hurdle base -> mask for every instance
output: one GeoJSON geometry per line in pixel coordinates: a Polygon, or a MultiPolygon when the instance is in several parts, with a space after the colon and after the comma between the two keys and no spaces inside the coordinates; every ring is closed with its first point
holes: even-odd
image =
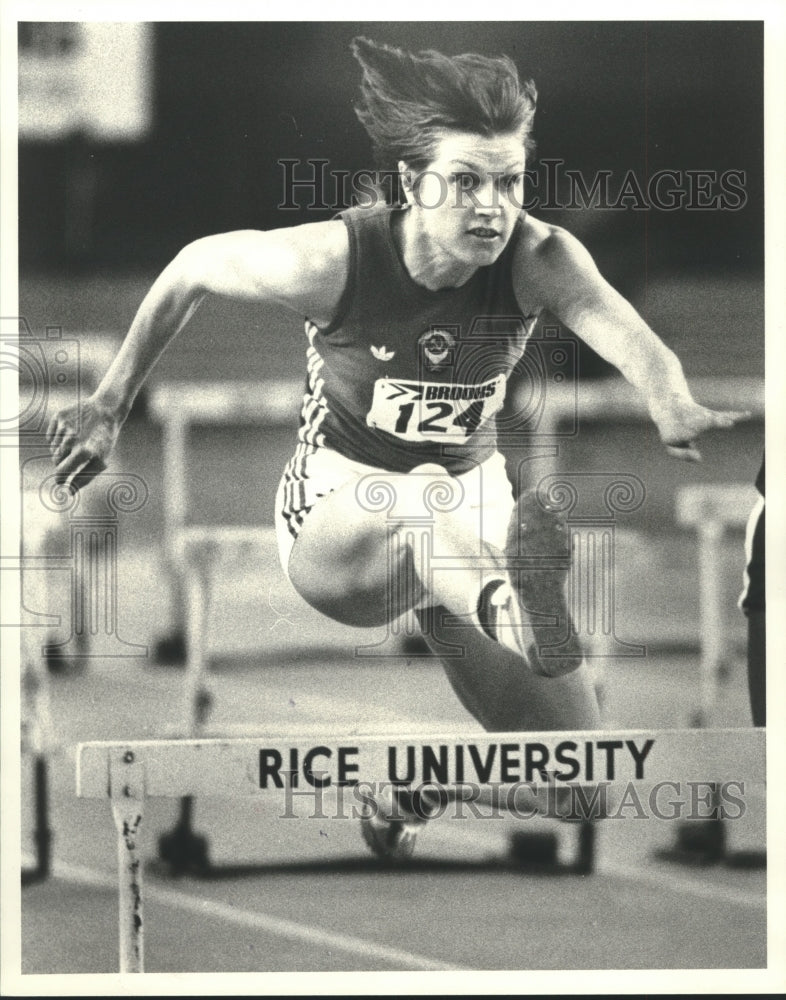
{"type": "Polygon", "coordinates": [[[43,648],[43,658],[48,672],[53,675],[66,676],[74,676],[82,673],[86,670],[87,659],[90,655],[89,643],[86,636],[77,634],[70,643],[59,643],[50,638],[43,648]]]}
{"type": "Polygon", "coordinates": [[[574,869],[576,874],[586,875],[590,874],[595,870],[596,852],[597,828],[594,821],[589,820],[583,820],[580,826],[578,835],[577,854],[574,869]]]}
{"type": "Polygon", "coordinates": [[[533,874],[562,874],[587,875],[593,873],[595,865],[596,824],[591,820],[583,820],[578,823],[570,822],[562,823],[556,831],[536,832],[525,830],[517,830],[511,836],[509,842],[509,859],[517,870],[533,874]],[[568,861],[560,857],[560,837],[571,837],[574,841],[572,859],[568,861]],[[577,826],[575,833],[567,831],[577,826]]]}
{"type": "Polygon", "coordinates": [[[670,847],[661,849],[655,852],[656,858],[667,862],[696,867],[707,867],[719,865],[734,869],[761,870],[767,868],[767,854],[765,848],[733,848],[729,845],[728,834],[724,819],[712,819],[686,821],[678,828],[676,842],[670,847]]]}
{"type": "Polygon", "coordinates": [[[44,872],[39,866],[32,868],[23,868],[21,871],[21,885],[23,888],[44,882],[48,877],[48,872],[44,872]]]}
{"type": "Polygon", "coordinates": [[[52,838],[51,831],[47,830],[36,832],[35,838],[37,863],[34,867],[21,870],[21,886],[27,886],[48,880],[51,869],[51,848],[52,838]]]}
{"type": "Polygon", "coordinates": [[[164,862],[170,875],[174,876],[191,875],[204,876],[212,870],[209,858],[209,843],[206,837],[193,831],[192,823],[193,800],[191,796],[182,798],[180,816],[174,828],[168,833],[161,836],[158,842],[158,852],[160,861],[164,862]]]}
{"type": "Polygon", "coordinates": [[[726,866],[734,869],[755,870],[762,870],[767,868],[767,854],[765,849],[746,849],[730,852],[725,859],[726,866]]]}
{"type": "Polygon", "coordinates": [[[660,860],[700,867],[705,867],[717,864],[726,858],[727,843],[724,822],[719,818],[710,818],[702,820],[691,820],[678,824],[675,843],[671,847],[658,849],[654,855],[660,860]]]}
{"type": "Polygon", "coordinates": [[[37,863],[34,867],[24,868],[21,869],[21,886],[26,887],[44,882],[48,879],[51,871],[50,864],[50,855],[51,835],[44,838],[36,838],[37,859],[37,863]]]}
{"type": "Polygon", "coordinates": [[[158,666],[174,666],[181,667],[186,663],[187,653],[185,633],[181,630],[177,630],[157,638],[153,645],[151,661],[158,666]]]}
{"type": "Polygon", "coordinates": [[[405,635],[401,640],[401,655],[411,657],[433,657],[436,655],[428,645],[425,638],[419,633],[414,635],[405,635]]]}
{"type": "Polygon", "coordinates": [[[558,860],[558,836],[555,832],[543,833],[532,833],[528,831],[517,831],[511,835],[509,847],[511,860],[517,869],[532,873],[552,873],[561,867],[558,860]]]}
{"type": "Polygon", "coordinates": [[[159,860],[165,863],[168,873],[173,876],[192,875],[204,876],[212,870],[209,858],[208,841],[206,837],[177,826],[173,831],[160,837],[158,842],[159,860]]]}
{"type": "Polygon", "coordinates": [[[21,870],[21,883],[23,887],[45,881],[49,877],[51,866],[51,847],[53,836],[48,824],[49,818],[48,763],[45,754],[38,754],[35,759],[34,777],[35,811],[36,828],[33,835],[36,848],[36,866],[21,870]]]}

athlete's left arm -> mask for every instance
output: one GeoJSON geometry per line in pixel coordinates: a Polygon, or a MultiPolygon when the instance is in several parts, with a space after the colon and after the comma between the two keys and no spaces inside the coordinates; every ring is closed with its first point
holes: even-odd
{"type": "Polygon", "coordinates": [[[728,428],[751,414],[737,411],[714,411],[699,404],[693,399],[678,358],[649,327],[630,304],[602,277],[589,253],[579,241],[563,230],[554,227],[534,248],[531,244],[522,267],[516,269],[516,280],[524,283],[529,297],[536,291],[542,305],[563,322],[601,356],[615,366],[628,381],[641,392],[667,451],[673,456],[690,461],[699,461],[701,456],[695,444],[698,435],[715,428],[728,428]]]}

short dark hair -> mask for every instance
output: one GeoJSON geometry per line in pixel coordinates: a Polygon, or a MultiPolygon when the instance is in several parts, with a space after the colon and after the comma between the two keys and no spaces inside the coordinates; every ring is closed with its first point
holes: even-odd
{"type": "Polygon", "coordinates": [[[515,65],[508,56],[492,57],[469,53],[450,57],[433,50],[412,53],[390,46],[378,44],[364,37],[355,37],[351,44],[351,51],[362,67],[361,100],[354,110],[371,139],[377,166],[392,169],[400,159],[414,169],[421,169],[433,160],[440,131],[457,130],[488,136],[518,132],[527,151],[533,146],[530,136],[538,91],[532,81],[521,82],[515,65]]]}

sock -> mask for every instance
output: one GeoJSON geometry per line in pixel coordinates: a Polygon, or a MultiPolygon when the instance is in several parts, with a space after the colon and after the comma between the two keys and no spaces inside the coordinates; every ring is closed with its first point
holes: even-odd
{"type": "Polygon", "coordinates": [[[492,600],[497,593],[507,586],[503,579],[494,579],[485,584],[478,597],[476,615],[474,616],[476,623],[484,633],[493,640],[497,642],[496,625],[497,616],[496,607],[492,600]]]}
{"type": "Polygon", "coordinates": [[[524,638],[522,632],[524,625],[517,600],[508,581],[497,578],[486,583],[479,596],[475,618],[478,626],[487,636],[505,648],[526,660],[527,658],[520,643],[524,638]]]}

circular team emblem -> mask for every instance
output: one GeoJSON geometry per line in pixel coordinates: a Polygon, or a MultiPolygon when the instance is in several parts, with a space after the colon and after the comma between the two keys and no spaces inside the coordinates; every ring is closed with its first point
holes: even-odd
{"type": "Polygon", "coordinates": [[[449,331],[445,329],[430,329],[419,337],[418,345],[427,366],[430,370],[435,370],[450,362],[455,344],[455,336],[449,331]]]}

